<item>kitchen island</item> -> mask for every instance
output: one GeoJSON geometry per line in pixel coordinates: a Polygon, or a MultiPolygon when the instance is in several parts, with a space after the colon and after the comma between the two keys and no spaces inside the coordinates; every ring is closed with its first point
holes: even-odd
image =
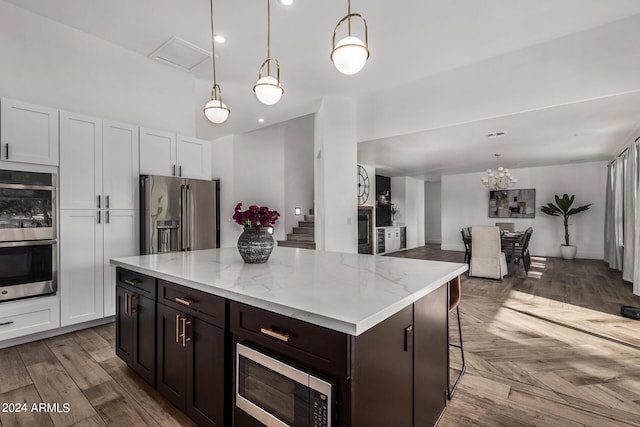
{"type": "MultiPolygon", "coordinates": [[[[448,283],[466,271],[467,264],[449,263],[276,247],[266,264],[245,264],[235,248],[173,253],[114,259],[110,262],[118,268],[118,318],[117,345],[120,357],[164,394],[175,394],[173,401],[200,424],[243,426],[263,425],[245,410],[239,409],[236,384],[239,380],[237,347],[246,345],[317,376],[332,385],[328,417],[333,426],[434,425],[444,408],[448,367],[447,311],[448,283]],[[197,369],[205,358],[219,361],[218,368],[203,385],[198,383],[197,369]],[[191,375],[180,375],[170,371],[181,358],[188,362],[191,375]],[[197,400],[218,401],[219,406],[202,420],[196,415],[208,411],[197,400]],[[184,385],[168,384],[185,376],[184,397],[178,389],[184,385]],[[156,301],[157,311],[151,313],[152,301],[156,301]],[[210,396],[197,396],[199,388],[210,396]]],[[[258,394],[248,400],[268,400],[268,394],[258,394]]],[[[270,413],[280,413],[272,407],[270,413]]]]}

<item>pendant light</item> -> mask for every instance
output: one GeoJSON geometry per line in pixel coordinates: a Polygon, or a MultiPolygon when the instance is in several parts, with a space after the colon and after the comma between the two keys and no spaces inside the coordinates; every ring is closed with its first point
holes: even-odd
{"type": "Polygon", "coordinates": [[[355,13],[351,14],[350,0],[348,0],[348,14],[339,21],[334,30],[331,55],[331,59],[333,63],[340,72],[346,75],[352,75],[358,73],[364,66],[369,57],[368,40],[368,29],[366,21],[360,14],[355,13]],[[360,38],[353,36],[351,30],[352,18],[360,18],[364,25],[364,43],[360,38]],[[341,39],[336,45],[336,35],[339,28],[347,20],[348,30],[348,36],[341,39]]]}
{"type": "Polygon", "coordinates": [[[225,105],[222,99],[222,92],[220,87],[217,83],[216,77],[215,54],[214,27],[213,0],[210,0],[211,24],[212,61],[213,81],[213,85],[210,102],[209,100],[203,110],[205,115],[208,120],[216,124],[220,124],[226,121],[230,113],[230,109],[225,105]]]}
{"type": "Polygon", "coordinates": [[[284,90],[280,83],[280,66],[278,60],[270,57],[270,0],[267,0],[268,7],[268,11],[267,54],[267,58],[262,64],[259,71],[259,77],[253,89],[259,101],[267,105],[272,105],[278,102],[281,98],[284,92],[284,90]],[[277,72],[276,77],[271,76],[271,62],[275,62],[277,72]],[[267,70],[267,75],[263,77],[263,71],[266,64],[267,70]]]}

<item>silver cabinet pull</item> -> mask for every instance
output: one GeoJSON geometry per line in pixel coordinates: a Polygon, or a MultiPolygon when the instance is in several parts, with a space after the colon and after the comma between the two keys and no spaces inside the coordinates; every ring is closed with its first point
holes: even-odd
{"type": "Polygon", "coordinates": [[[182,175],[182,168],[181,164],[178,168],[178,176],[181,177],[182,175]]]}
{"type": "Polygon", "coordinates": [[[108,209],[110,208],[110,199],[109,195],[106,195],[105,198],[105,208],[108,209]]]}
{"type": "Polygon", "coordinates": [[[99,194],[97,197],[97,208],[100,209],[101,207],[101,197],[99,194]]]}
{"type": "Polygon", "coordinates": [[[172,175],[175,176],[176,176],[176,167],[175,163],[172,167],[172,175]]]}
{"type": "Polygon", "coordinates": [[[9,160],[9,143],[7,143],[5,149],[6,147],[6,160],[9,160]]]}
{"type": "Polygon", "coordinates": [[[109,211],[105,211],[105,220],[106,224],[109,224],[110,220],[108,219],[110,218],[109,211]]]}
{"type": "Polygon", "coordinates": [[[101,224],[101,211],[98,211],[97,214],[97,223],[100,224],[101,224]]]}

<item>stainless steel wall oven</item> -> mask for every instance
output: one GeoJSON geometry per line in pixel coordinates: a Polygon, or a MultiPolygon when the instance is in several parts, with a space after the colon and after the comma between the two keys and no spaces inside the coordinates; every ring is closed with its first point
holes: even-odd
{"type": "Polygon", "coordinates": [[[0,302],[33,296],[55,293],[57,289],[56,271],[57,261],[56,223],[55,219],[56,199],[55,174],[46,173],[0,170],[0,302]]]}

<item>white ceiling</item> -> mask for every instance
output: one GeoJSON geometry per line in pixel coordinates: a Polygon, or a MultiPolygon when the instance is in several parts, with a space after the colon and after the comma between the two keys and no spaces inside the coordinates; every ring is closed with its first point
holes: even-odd
{"type": "MultiPolygon", "coordinates": [[[[272,0],[272,56],[280,61],[285,95],[277,105],[269,107],[259,104],[252,91],[260,65],[266,57],[266,0],[215,0],[216,32],[225,36],[228,42],[216,46],[218,81],[232,113],[227,123],[217,126],[208,123],[198,114],[197,135],[210,139],[232,133],[241,133],[313,112],[324,95],[361,95],[376,91],[384,81],[385,87],[406,84],[432,75],[608,23],[640,13],[640,2],[636,0],[406,0],[401,2],[353,0],[352,11],[361,13],[368,21],[371,56],[363,71],[354,76],[344,76],[335,70],[329,59],[333,27],[346,13],[346,0],[294,0],[293,6],[282,6],[278,0],[272,0]],[[259,116],[266,119],[264,125],[257,122],[259,116]]],[[[594,116],[592,108],[602,108],[604,104],[587,103],[516,115],[394,138],[359,143],[359,162],[385,168],[391,174],[425,176],[484,169],[491,160],[493,148],[503,153],[511,167],[605,158],[605,147],[610,150],[623,133],[628,132],[637,115],[638,95],[626,95],[593,102],[604,103],[610,114],[594,116]],[[569,136],[570,142],[562,142],[563,149],[549,157],[542,149],[543,143],[558,148],[560,139],[569,136]],[[488,141],[481,137],[488,129],[508,132],[501,140],[488,141]],[[483,159],[472,147],[482,147],[483,159]],[[536,141],[530,149],[523,145],[536,141]]],[[[210,51],[209,1],[205,0],[5,0],[20,7],[91,34],[147,56],[171,37],[176,36],[210,51]]],[[[208,99],[211,86],[210,60],[193,69],[196,78],[196,109],[200,110],[208,99]]]]}

